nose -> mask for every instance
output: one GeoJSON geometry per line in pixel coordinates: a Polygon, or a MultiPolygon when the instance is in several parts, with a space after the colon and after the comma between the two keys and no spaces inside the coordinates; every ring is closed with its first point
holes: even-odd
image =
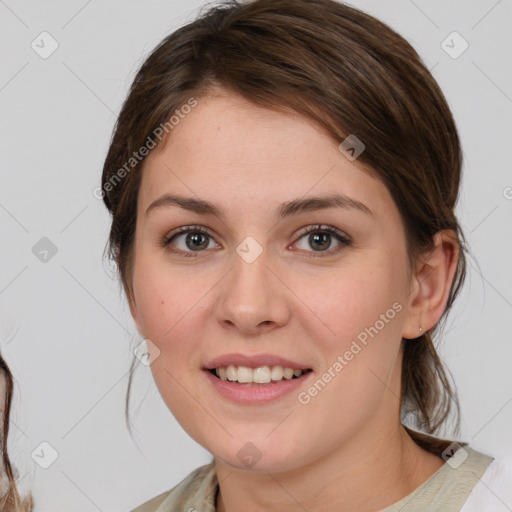
{"type": "Polygon", "coordinates": [[[249,336],[255,336],[284,325],[289,321],[290,315],[292,294],[275,269],[267,253],[264,249],[261,254],[253,261],[244,258],[237,253],[234,257],[233,268],[222,281],[217,291],[218,295],[216,302],[215,314],[219,323],[225,328],[238,330],[240,335],[249,336]]]}

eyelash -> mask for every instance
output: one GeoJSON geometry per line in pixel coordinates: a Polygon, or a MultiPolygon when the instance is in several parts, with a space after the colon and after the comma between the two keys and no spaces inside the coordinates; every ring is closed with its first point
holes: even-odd
{"type": "MultiPolygon", "coordinates": [[[[351,245],[351,240],[342,232],[335,228],[330,226],[312,225],[300,231],[298,235],[297,241],[309,234],[314,232],[323,233],[327,233],[333,236],[342,244],[335,249],[330,249],[323,251],[305,251],[313,253],[307,257],[323,257],[323,254],[331,255],[340,251],[345,246],[351,245]]],[[[178,235],[192,233],[201,233],[213,239],[213,238],[206,229],[200,226],[185,226],[178,229],[173,233],[165,237],[161,242],[161,246],[168,249],[172,252],[187,257],[197,257],[199,252],[205,252],[203,251],[185,251],[173,249],[169,245],[178,235]]]]}

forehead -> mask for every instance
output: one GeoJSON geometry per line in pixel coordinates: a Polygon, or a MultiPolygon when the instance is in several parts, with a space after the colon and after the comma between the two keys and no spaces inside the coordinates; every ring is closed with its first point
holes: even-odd
{"type": "Polygon", "coordinates": [[[267,202],[282,202],[288,199],[328,192],[339,192],[371,205],[375,211],[388,209],[392,200],[385,186],[356,161],[350,162],[338,149],[339,143],[311,121],[302,117],[259,107],[237,95],[222,94],[208,96],[197,100],[197,105],[175,125],[164,144],[151,152],[145,160],[140,198],[141,207],[145,207],[159,195],[165,192],[174,191],[207,199],[219,196],[235,204],[238,200],[246,203],[252,199],[267,202]]]}

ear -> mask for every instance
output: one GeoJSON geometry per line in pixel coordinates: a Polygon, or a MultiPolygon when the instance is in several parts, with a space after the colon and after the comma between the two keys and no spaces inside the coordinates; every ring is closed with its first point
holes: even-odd
{"type": "Polygon", "coordinates": [[[402,335],[405,339],[414,339],[434,327],[441,317],[446,307],[450,290],[457,268],[459,252],[459,246],[457,238],[452,230],[441,230],[434,237],[434,247],[429,253],[421,256],[411,282],[408,314],[402,335]],[[418,330],[421,326],[423,331],[418,330]]]}

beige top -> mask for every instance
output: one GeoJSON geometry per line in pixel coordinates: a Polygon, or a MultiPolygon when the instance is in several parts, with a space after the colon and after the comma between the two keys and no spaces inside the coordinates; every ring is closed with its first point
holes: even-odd
{"type": "MultiPolygon", "coordinates": [[[[470,493],[494,458],[472,449],[464,443],[460,443],[463,447],[426,481],[411,493],[399,501],[385,508],[380,512],[424,512],[429,511],[458,512],[466,501],[470,493]]],[[[181,482],[170,490],[139,506],[130,512],[215,512],[215,506],[216,498],[219,487],[213,460],[211,463],[200,467],[193,471],[181,482]]]]}

